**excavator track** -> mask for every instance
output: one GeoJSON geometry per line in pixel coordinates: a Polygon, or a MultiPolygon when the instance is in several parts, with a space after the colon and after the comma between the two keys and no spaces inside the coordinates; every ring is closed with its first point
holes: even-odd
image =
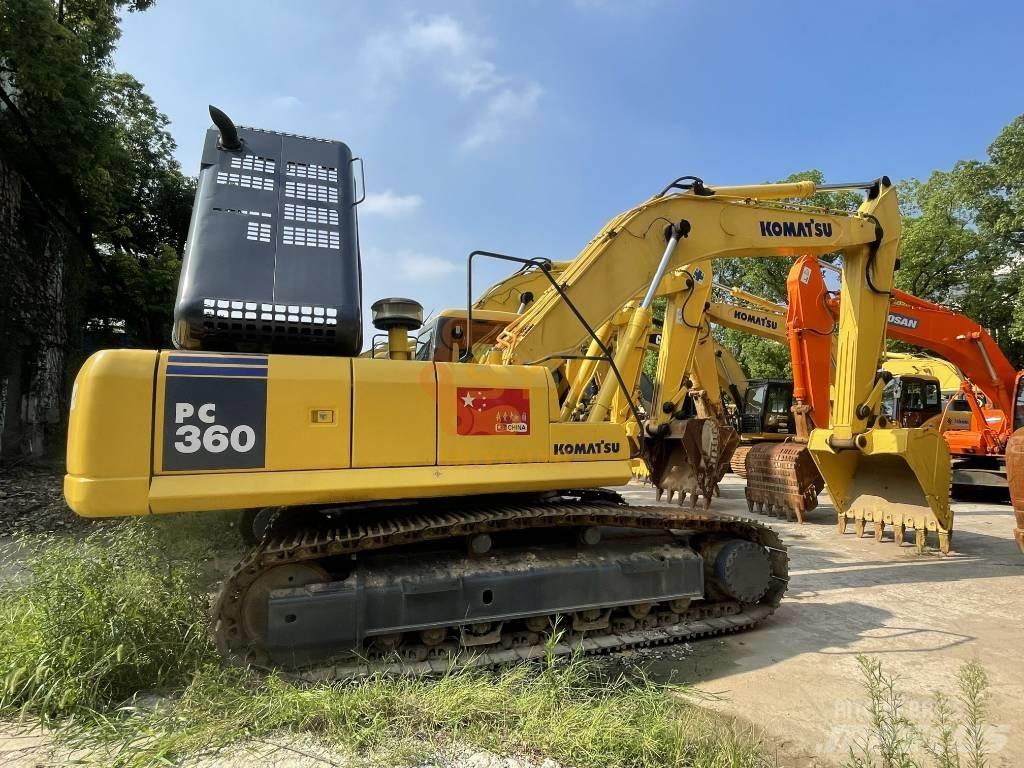
{"type": "MultiPolygon", "coordinates": [[[[375,673],[432,674],[463,666],[494,666],[553,655],[607,653],[750,629],[775,611],[788,585],[788,555],[776,533],[758,522],[729,516],[687,513],[667,506],[630,507],[616,494],[589,491],[576,494],[576,499],[492,505],[415,508],[377,520],[334,522],[326,514],[311,515],[305,524],[289,525],[295,511],[279,514],[269,533],[233,568],[213,606],[213,632],[218,648],[230,663],[282,670],[291,677],[304,680],[351,679],[375,673]],[[602,530],[629,530],[641,535],[670,535],[678,552],[688,559],[700,552],[707,565],[719,566],[714,554],[726,541],[765,552],[770,573],[764,592],[749,602],[724,593],[710,575],[705,583],[703,597],[602,606],[566,614],[541,613],[492,622],[460,622],[372,638],[357,648],[339,648],[313,659],[297,658],[295,663],[285,663],[263,647],[250,613],[268,597],[325,595],[334,587],[323,564],[380,555],[429,542],[467,542],[471,551],[481,540],[542,530],[551,535],[577,530],[580,543],[602,530]]],[[[267,608],[254,610],[264,620],[267,608]]]]}

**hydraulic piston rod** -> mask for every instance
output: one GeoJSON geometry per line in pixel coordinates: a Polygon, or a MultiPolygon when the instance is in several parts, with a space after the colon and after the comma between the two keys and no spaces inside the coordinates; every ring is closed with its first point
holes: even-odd
{"type": "MultiPolygon", "coordinates": [[[[682,220],[676,225],[671,225],[666,228],[667,244],[644,298],[633,314],[617,346],[615,364],[618,369],[624,367],[634,348],[642,341],[646,345],[645,337],[651,321],[651,306],[659,286],[678,245],[679,239],[688,235],[690,227],[689,222],[682,220]]],[[[592,422],[600,422],[607,418],[618,382],[609,376],[602,384],[591,410],[588,420],[592,422]]]]}

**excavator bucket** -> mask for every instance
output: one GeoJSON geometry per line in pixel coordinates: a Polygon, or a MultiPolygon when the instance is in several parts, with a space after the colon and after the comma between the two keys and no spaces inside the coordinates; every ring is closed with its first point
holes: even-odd
{"type": "Polygon", "coordinates": [[[630,460],[631,471],[634,480],[647,484],[651,481],[649,468],[646,462],[641,458],[635,458],[630,460]]]}
{"type": "Polygon", "coordinates": [[[703,508],[707,509],[739,440],[735,430],[710,418],[694,418],[669,423],[667,434],[645,440],[644,453],[659,501],[667,491],[669,502],[678,493],[678,502],[681,506],[689,493],[693,507],[703,496],[703,508]]]}
{"type": "Polygon", "coordinates": [[[753,446],[751,445],[740,445],[735,451],[730,461],[730,471],[742,479],[747,479],[746,458],[753,446]]]}
{"type": "Polygon", "coordinates": [[[749,510],[779,516],[784,514],[787,520],[795,519],[802,525],[805,513],[817,507],[817,498],[824,486],[824,481],[805,444],[788,442],[784,443],[761,443],[750,447],[745,459],[745,473],[747,481],[745,493],[749,510]]]}
{"type": "Polygon", "coordinates": [[[902,545],[906,529],[914,529],[917,552],[924,552],[928,530],[937,532],[940,552],[949,553],[954,515],[949,505],[949,491],[952,475],[949,452],[945,441],[937,431],[930,429],[875,428],[857,437],[850,446],[836,446],[829,430],[817,429],[812,432],[809,445],[810,451],[828,487],[837,512],[839,533],[844,533],[852,519],[858,537],[863,536],[866,524],[871,522],[875,539],[881,541],[886,526],[892,526],[895,544],[902,545]]]}

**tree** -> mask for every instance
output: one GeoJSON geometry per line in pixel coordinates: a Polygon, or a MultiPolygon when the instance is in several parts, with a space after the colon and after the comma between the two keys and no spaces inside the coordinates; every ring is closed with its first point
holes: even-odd
{"type": "Polygon", "coordinates": [[[1024,231],[1024,186],[1024,122],[1020,117],[1008,126],[990,147],[988,161],[960,161],[949,171],[934,171],[925,182],[910,178],[899,186],[903,227],[900,270],[896,274],[897,286],[917,296],[945,305],[976,320],[994,336],[1010,359],[1019,366],[1024,359],[1024,307],[1018,298],[1023,273],[1018,252],[1024,231]]]}
{"type": "MultiPolygon", "coordinates": [[[[70,371],[77,367],[83,329],[90,317],[115,318],[123,322],[130,340],[152,346],[166,343],[179,256],[187,227],[193,187],[173,158],[174,143],[167,130],[167,122],[135,78],[113,70],[110,56],[120,36],[119,13],[148,9],[153,0],[6,0],[0,7],[0,170],[4,182],[0,204],[9,224],[0,264],[6,279],[0,289],[0,380],[20,370],[33,404],[29,419],[51,423],[54,413],[62,412],[70,371]]],[[[0,399],[0,420],[7,404],[0,399]]]]}

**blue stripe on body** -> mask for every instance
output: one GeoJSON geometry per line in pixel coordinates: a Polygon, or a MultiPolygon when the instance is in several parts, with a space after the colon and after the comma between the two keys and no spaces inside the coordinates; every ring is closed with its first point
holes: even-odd
{"type": "Polygon", "coordinates": [[[259,368],[253,367],[238,368],[204,365],[185,366],[181,365],[167,365],[167,375],[240,377],[247,378],[266,378],[268,369],[264,366],[259,368]]]}
{"type": "Polygon", "coordinates": [[[173,354],[168,357],[171,364],[190,364],[194,363],[199,364],[256,366],[265,366],[269,363],[266,355],[227,356],[205,355],[200,354],[192,355],[177,355],[173,354]]]}

